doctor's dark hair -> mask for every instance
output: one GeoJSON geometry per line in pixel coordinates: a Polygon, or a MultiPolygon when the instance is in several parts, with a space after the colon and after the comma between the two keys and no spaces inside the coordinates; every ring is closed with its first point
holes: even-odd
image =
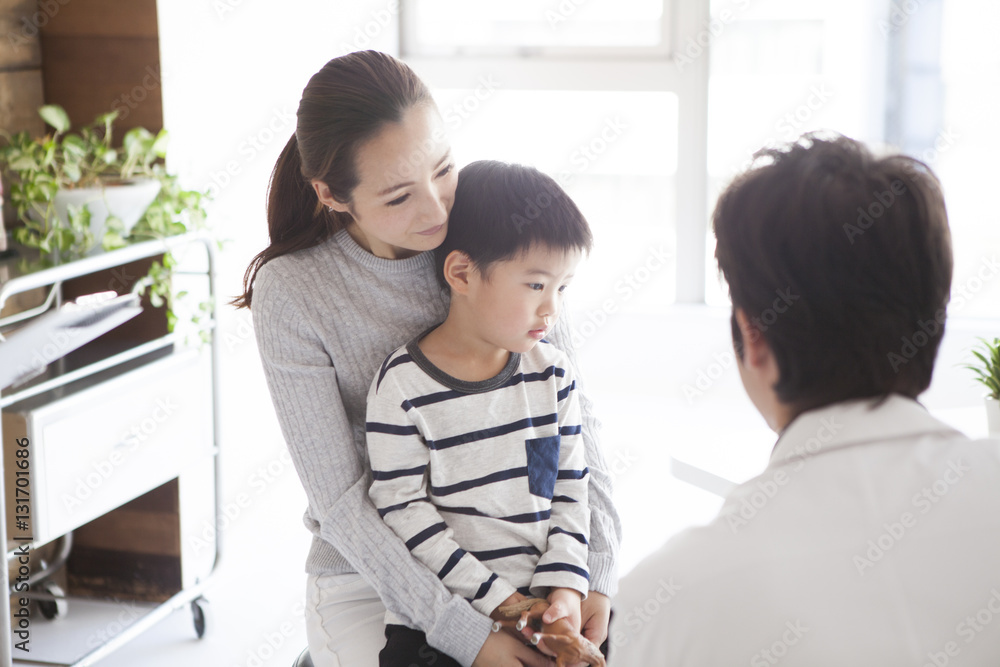
{"type": "Polygon", "coordinates": [[[947,214],[939,182],[926,163],[901,155],[876,158],[863,144],[839,135],[829,138],[810,133],[789,146],[757,152],[753,167],[730,184],[718,201],[713,218],[718,266],[727,281],[733,306],[732,333],[737,354],[743,358],[743,342],[734,311],[740,308],[773,351],[781,376],[774,388],[780,400],[800,412],[844,400],[887,396],[894,392],[914,399],[930,385],[936,353],[944,333],[953,264],[947,214]]]}
{"type": "Polygon", "coordinates": [[[450,252],[458,250],[467,254],[483,277],[488,280],[490,267],[497,262],[514,259],[534,247],[542,246],[554,250],[577,249],[588,253],[592,246],[592,236],[588,223],[574,202],[553,178],[530,166],[484,160],[469,164],[459,173],[454,202],[449,218],[446,239],[435,251],[437,275],[442,287],[449,288],[444,276],[444,262],[450,252]]]}
{"type": "Polygon", "coordinates": [[[272,172],[267,197],[267,216],[270,245],[252,260],[244,276],[244,293],[231,302],[238,307],[251,307],[253,280],[261,267],[276,257],[318,245],[351,222],[351,214],[327,210],[320,202],[310,181],[317,178],[327,185],[336,200],[349,204],[358,181],[356,158],[359,147],[372,138],[388,123],[399,123],[410,108],[419,104],[435,104],[427,87],[407,65],[389,55],[374,51],[360,51],[332,59],[310,79],[303,92],[297,112],[296,130],[282,151],[272,172]]]}

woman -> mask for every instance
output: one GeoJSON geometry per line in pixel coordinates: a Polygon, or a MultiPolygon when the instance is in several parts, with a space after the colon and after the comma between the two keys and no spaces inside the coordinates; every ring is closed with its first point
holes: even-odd
{"type": "MultiPolygon", "coordinates": [[[[398,345],[446,318],[447,296],[436,283],[432,250],[444,240],[457,177],[440,116],[427,88],[406,65],[384,54],[367,50],[331,60],[308,83],[299,106],[296,129],[273,170],[268,199],[269,246],[254,259],[245,275],[244,292],[235,305],[251,307],[259,350],[280,425],[310,503],[304,519],[315,538],[307,561],[307,631],[311,655],[318,665],[373,666],[384,643],[383,615],[386,607],[424,630],[430,644],[467,666],[548,665],[546,658],[509,635],[490,632],[491,621],[445,588],[436,575],[417,561],[383,522],[367,497],[370,474],[365,453],[365,399],[372,377],[385,356],[398,345]]],[[[584,633],[598,645],[604,640],[616,579],[615,564],[621,527],[610,501],[610,482],[595,438],[596,421],[583,397],[586,450],[591,474],[591,593],[583,604],[584,633]]],[[[570,341],[565,323],[558,324],[552,341],[570,341]]]]}

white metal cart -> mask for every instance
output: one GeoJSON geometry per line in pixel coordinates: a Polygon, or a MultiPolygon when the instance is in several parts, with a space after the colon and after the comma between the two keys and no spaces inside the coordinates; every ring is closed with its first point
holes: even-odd
{"type": "MultiPolygon", "coordinates": [[[[6,543],[9,562],[59,539],[62,547],[52,563],[30,575],[31,596],[45,616],[29,620],[30,654],[14,647],[19,637],[12,632],[11,642],[0,642],[0,667],[22,664],[92,665],[183,606],[191,608],[197,636],[205,631],[205,619],[199,601],[221,555],[218,533],[219,491],[218,348],[214,242],[206,233],[196,232],[157,241],[150,241],[107,252],[96,251],[83,258],[54,266],[26,269],[15,260],[0,260],[0,310],[13,296],[45,291],[42,305],[0,319],[0,341],[4,330],[61,306],[66,285],[92,275],[103,281],[108,272],[170,252],[204,247],[204,258],[197,270],[177,270],[175,276],[204,281],[211,315],[199,328],[208,334],[207,345],[190,345],[174,332],[143,340],[129,340],[102,347],[100,340],[50,365],[47,373],[0,394],[0,439],[6,456],[0,462],[0,543],[6,543]],[[179,590],[164,601],[135,605],[128,621],[108,625],[106,618],[121,607],[121,599],[61,597],[59,588],[43,582],[70,557],[73,531],[166,484],[176,484],[178,516],[176,534],[179,590]],[[14,522],[11,457],[19,437],[26,445],[31,474],[30,522],[14,522]],[[45,617],[61,614],[106,625],[80,646],[74,646],[45,617]],[[154,422],[150,409],[170,414],[148,434],[136,426],[154,422]],[[212,548],[192,555],[191,544],[209,541],[212,548]],[[135,437],[123,437],[131,424],[135,437]],[[8,536],[8,523],[16,528],[8,536]]],[[[14,592],[5,566],[1,585],[10,592],[15,606],[24,593],[14,592]]],[[[11,605],[0,605],[0,627],[11,627],[11,605]]],[[[113,279],[126,289],[126,275],[113,279]]]]}

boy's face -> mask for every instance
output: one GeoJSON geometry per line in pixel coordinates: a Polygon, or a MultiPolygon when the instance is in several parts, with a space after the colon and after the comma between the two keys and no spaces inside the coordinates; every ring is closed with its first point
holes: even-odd
{"type": "Polygon", "coordinates": [[[546,336],[554,325],[562,304],[563,292],[570,283],[581,257],[580,250],[553,250],[544,246],[536,246],[513,259],[495,263],[488,268],[488,280],[476,270],[471,272],[468,296],[468,303],[474,314],[479,335],[486,341],[500,348],[513,352],[526,352],[546,336]]]}

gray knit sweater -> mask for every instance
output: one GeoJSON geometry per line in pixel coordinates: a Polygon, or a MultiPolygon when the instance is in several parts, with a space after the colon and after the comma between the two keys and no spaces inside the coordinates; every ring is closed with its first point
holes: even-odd
{"type": "MultiPolygon", "coordinates": [[[[412,556],[404,544],[381,519],[367,496],[372,474],[367,461],[365,437],[366,399],[370,382],[383,359],[398,346],[446,318],[448,298],[435,279],[433,253],[427,252],[402,260],[379,259],[356,244],[346,231],[341,231],[320,245],[273,259],[260,269],[254,283],[252,311],[259,352],[279,423],[309,502],[304,521],[315,537],[306,564],[307,573],[360,573],[376,590],[388,609],[408,624],[424,630],[431,645],[470,666],[490,631],[491,621],[459,596],[452,594],[432,572],[412,556]]],[[[585,449],[590,474],[589,495],[591,514],[589,565],[591,589],[613,597],[617,584],[616,565],[621,526],[611,500],[611,483],[597,437],[599,426],[586,395],[581,392],[585,449]]],[[[566,351],[577,368],[565,322],[561,318],[550,340],[566,351]]]]}

